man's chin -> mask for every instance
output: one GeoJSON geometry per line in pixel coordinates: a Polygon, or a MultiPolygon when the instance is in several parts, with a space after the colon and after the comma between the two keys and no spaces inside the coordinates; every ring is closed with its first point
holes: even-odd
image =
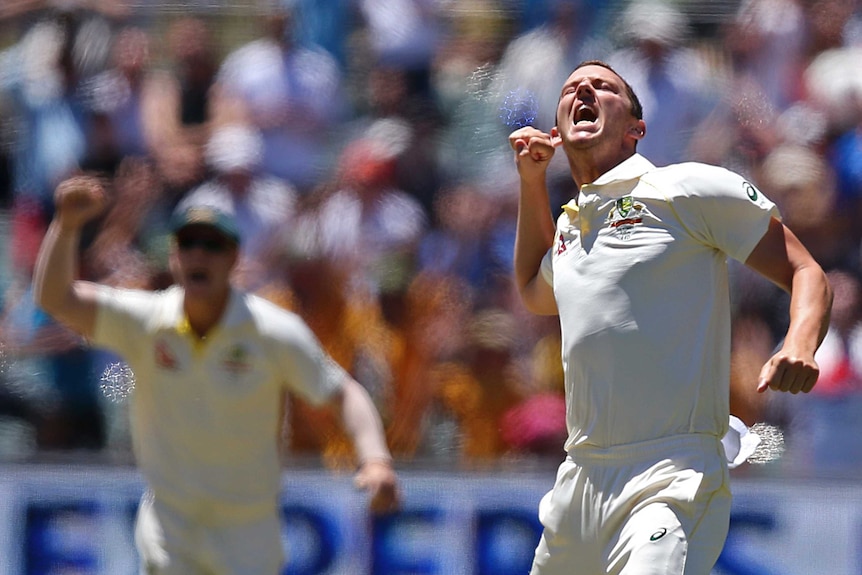
{"type": "Polygon", "coordinates": [[[595,139],[601,135],[601,129],[597,127],[590,126],[588,127],[580,128],[576,128],[572,133],[572,139],[576,140],[580,139],[587,140],[595,139]]]}
{"type": "Polygon", "coordinates": [[[577,147],[581,147],[589,144],[601,136],[601,130],[597,127],[590,126],[586,127],[573,127],[566,139],[568,144],[577,147]]]}
{"type": "Polygon", "coordinates": [[[574,150],[586,150],[594,147],[599,140],[599,134],[595,133],[581,133],[573,136],[568,142],[569,147],[574,150]]]}

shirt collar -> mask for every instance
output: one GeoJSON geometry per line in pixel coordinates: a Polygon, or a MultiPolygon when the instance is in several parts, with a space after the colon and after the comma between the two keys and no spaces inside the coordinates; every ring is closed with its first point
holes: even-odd
{"type": "Polygon", "coordinates": [[[648,159],[636,153],[631,156],[607,172],[603,174],[590,185],[604,185],[615,182],[632,180],[640,177],[650,171],[656,168],[648,159]]]}
{"type": "MultiPolygon", "coordinates": [[[[166,295],[169,299],[170,303],[168,307],[170,311],[165,318],[167,327],[172,327],[179,333],[184,334],[191,333],[191,328],[183,307],[183,290],[178,286],[173,286],[167,289],[166,295]]],[[[223,315],[217,326],[233,327],[251,319],[251,314],[246,305],[244,294],[232,288],[228,304],[223,315]]]]}
{"type": "Polygon", "coordinates": [[[578,219],[580,208],[579,203],[586,194],[597,200],[602,193],[597,191],[589,192],[588,188],[637,179],[655,168],[651,162],[639,154],[635,153],[631,156],[592,182],[581,187],[581,193],[561,207],[569,219],[570,223],[574,223],[578,219]]]}
{"type": "Polygon", "coordinates": [[[248,321],[252,319],[251,313],[246,304],[246,295],[242,292],[232,289],[229,301],[220,325],[230,327],[232,327],[248,321]]]}

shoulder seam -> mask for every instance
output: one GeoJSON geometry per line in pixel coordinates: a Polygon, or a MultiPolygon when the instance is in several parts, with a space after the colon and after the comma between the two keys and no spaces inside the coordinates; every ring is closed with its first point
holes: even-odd
{"type": "Polygon", "coordinates": [[[697,238],[697,237],[692,231],[684,222],[678,213],[674,205],[673,201],[664,191],[654,184],[641,177],[640,181],[658,192],[665,201],[674,217],[679,224],[691,238],[701,243],[697,238]]]}

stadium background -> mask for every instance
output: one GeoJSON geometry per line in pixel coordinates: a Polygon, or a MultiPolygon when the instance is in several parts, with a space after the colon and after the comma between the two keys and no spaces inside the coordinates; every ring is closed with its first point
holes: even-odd
{"type": "MultiPolygon", "coordinates": [[[[559,84],[584,57],[608,59],[633,83],[645,106],[648,134],[639,150],[658,164],[690,160],[721,164],[746,175],[779,205],[785,220],[829,271],[837,292],[833,326],[818,360],[824,372],[815,393],[807,397],[755,396],[752,383],[786,323],[786,297],[733,263],[735,414],[780,429],[758,460],[734,471],[736,502],[720,574],[862,573],[862,416],[862,345],[859,297],[862,172],[862,13],[854,0],[639,1],[563,0],[343,0],[134,2],[12,0],[0,4],[0,232],[2,236],[0,398],[0,575],[135,572],[129,529],[140,486],[129,452],[125,407],[134,382],[118,358],[88,348],[33,307],[28,293],[33,258],[51,211],[50,194],[56,181],[78,167],[103,173],[115,198],[109,214],[88,231],[82,274],[117,285],[152,288],[164,285],[164,214],[186,192],[218,181],[242,190],[249,244],[237,281],[304,315],[329,351],[368,387],[381,410],[407,493],[404,514],[371,526],[349,481],[352,454],[330,414],[296,403],[284,428],[286,536],[292,546],[291,573],[522,573],[537,536],[535,509],[561,456],[562,411],[557,325],[521,310],[509,282],[517,181],[505,136],[524,121],[549,129],[559,84]]],[[[563,162],[555,160],[551,181],[554,208],[574,193],[563,162]]]]}

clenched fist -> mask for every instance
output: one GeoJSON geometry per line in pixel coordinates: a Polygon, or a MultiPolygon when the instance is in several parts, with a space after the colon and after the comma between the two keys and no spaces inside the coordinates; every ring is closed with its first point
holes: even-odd
{"type": "Polygon", "coordinates": [[[376,514],[391,513],[396,511],[400,505],[400,494],[396,475],[389,462],[369,461],[361,466],[354,479],[354,485],[359,489],[365,490],[369,493],[371,511],[376,514]]]}
{"type": "Polygon", "coordinates": [[[63,229],[78,229],[101,213],[105,208],[107,201],[103,187],[97,178],[90,176],[75,176],[60,183],[55,191],[54,198],[56,210],[55,218],[63,229]]]}

